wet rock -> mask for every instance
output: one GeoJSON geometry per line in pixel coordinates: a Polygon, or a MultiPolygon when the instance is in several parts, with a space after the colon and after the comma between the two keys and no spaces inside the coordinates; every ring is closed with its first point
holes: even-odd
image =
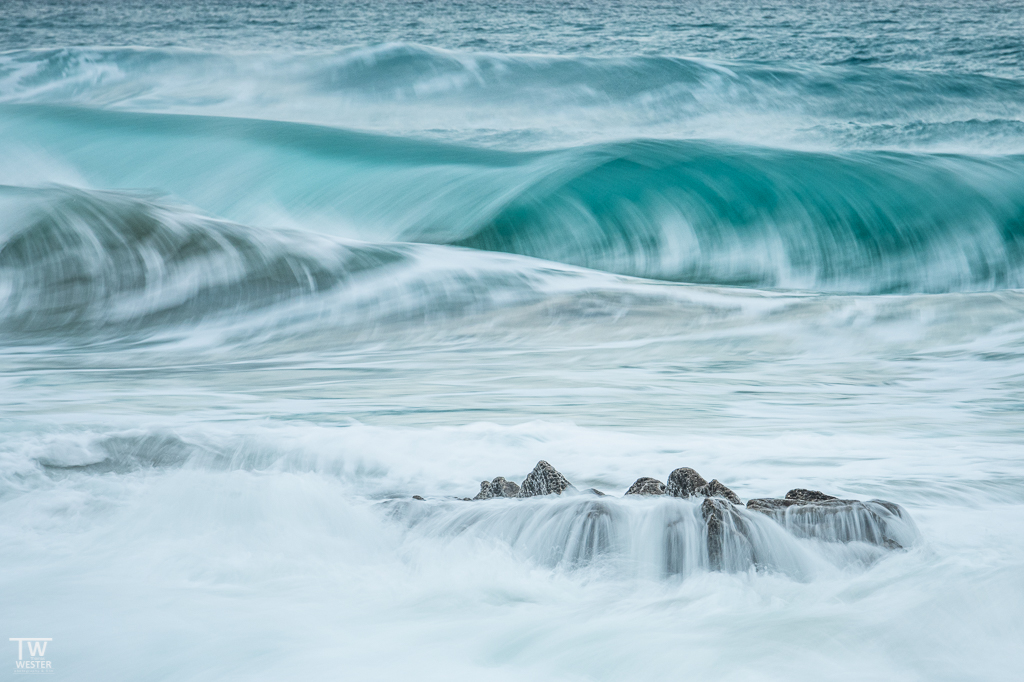
{"type": "Polygon", "coordinates": [[[519,496],[520,486],[514,482],[506,480],[504,477],[498,476],[491,481],[491,490],[493,497],[514,498],[519,496]]]}
{"type": "Polygon", "coordinates": [[[522,498],[552,494],[560,494],[571,486],[565,477],[546,461],[541,460],[523,482],[518,496],[522,498]]]}
{"type": "Polygon", "coordinates": [[[785,499],[805,503],[821,502],[839,499],[833,496],[827,495],[819,491],[804,489],[793,489],[786,493],[785,499]]]}
{"type": "Polygon", "coordinates": [[[481,481],[480,486],[480,492],[472,499],[477,500],[483,500],[497,498],[514,498],[519,496],[520,486],[515,483],[507,480],[503,477],[499,476],[490,481],[481,481]]]}
{"type": "Polygon", "coordinates": [[[738,505],[742,504],[740,498],[730,489],[715,478],[710,482],[697,488],[695,492],[696,496],[702,496],[708,498],[715,497],[727,499],[734,504],[738,505]]]}
{"type": "Polygon", "coordinates": [[[607,496],[607,494],[595,488],[590,488],[583,491],[584,494],[590,494],[598,496],[607,496]]]}
{"type": "Polygon", "coordinates": [[[749,500],[746,506],[749,509],[769,514],[783,510],[792,506],[799,506],[811,504],[822,504],[826,503],[833,504],[846,505],[856,502],[851,500],[841,500],[836,497],[825,494],[819,491],[804,489],[794,489],[786,493],[785,499],[773,498],[760,498],[749,500]]]}
{"type": "Polygon", "coordinates": [[[730,489],[715,478],[710,483],[704,479],[694,469],[683,467],[675,470],[670,474],[666,488],[667,495],[678,497],[718,497],[726,499],[735,504],[741,504],[739,497],[730,489]]]}
{"type": "Polygon", "coordinates": [[[669,476],[666,486],[666,494],[676,497],[683,497],[683,498],[695,496],[698,488],[707,485],[707,481],[697,473],[694,469],[686,467],[674,469],[669,476]]]}
{"type": "Polygon", "coordinates": [[[759,498],[749,500],[746,505],[747,509],[764,513],[771,515],[771,513],[784,509],[790,506],[803,504],[796,500],[772,498],[759,498]]]}
{"type": "MultiPolygon", "coordinates": [[[[731,555],[735,555],[738,547],[744,556],[743,563],[756,565],[757,561],[748,538],[748,528],[737,508],[728,500],[718,497],[706,497],[701,505],[701,514],[706,526],[706,539],[709,564],[709,569],[717,571],[726,569],[726,544],[729,542],[731,555]]],[[[730,563],[736,563],[736,556],[730,563]]]]}
{"type": "Polygon", "coordinates": [[[701,512],[706,525],[708,557],[710,570],[721,570],[722,560],[723,512],[721,503],[711,498],[706,498],[701,506],[701,512]]]}
{"type": "Polygon", "coordinates": [[[492,490],[490,481],[485,480],[480,482],[480,491],[472,500],[483,500],[490,499],[494,497],[492,490]]]}
{"type": "Polygon", "coordinates": [[[749,500],[746,507],[751,510],[769,514],[780,511],[795,505],[817,504],[836,501],[842,504],[847,504],[853,501],[839,499],[833,496],[827,495],[819,491],[804,489],[793,489],[788,492],[784,499],[774,498],[760,498],[749,500]]]}
{"type": "Polygon", "coordinates": [[[426,501],[424,500],[426,499],[419,495],[414,495],[413,494],[412,499],[422,501],[426,501]]]}
{"type": "Polygon", "coordinates": [[[662,495],[666,494],[666,488],[665,484],[658,480],[650,477],[641,477],[632,484],[625,494],[628,495],[640,495],[644,496],[657,495],[662,495]]]}
{"type": "Polygon", "coordinates": [[[917,534],[916,529],[906,512],[897,504],[881,500],[860,501],[839,499],[817,491],[802,489],[795,489],[788,492],[785,499],[770,498],[752,499],[746,505],[748,510],[760,512],[772,518],[794,535],[819,539],[832,542],[845,542],[860,541],[885,547],[889,549],[901,549],[913,542],[917,534]]]}

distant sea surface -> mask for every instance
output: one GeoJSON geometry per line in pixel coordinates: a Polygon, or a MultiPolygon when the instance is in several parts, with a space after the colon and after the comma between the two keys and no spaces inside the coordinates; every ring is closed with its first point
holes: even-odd
{"type": "MultiPolygon", "coordinates": [[[[1012,680],[1024,664],[1024,144],[1024,7],[1018,2],[61,2],[8,0],[0,8],[0,611],[1,637],[46,637],[55,680],[491,679],[1012,680]],[[769,559],[715,566],[708,558],[694,500],[620,497],[634,480],[689,466],[748,500],[806,487],[848,499],[896,501],[913,519],[919,537],[902,550],[771,533],[760,539],[769,559]],[[547,460],[588,496],[464,502],[496,475],[521,482],[539,460],[547,460]]],[[[15,671],[16,642],[9,643],[0,670],[15,671]]]]}

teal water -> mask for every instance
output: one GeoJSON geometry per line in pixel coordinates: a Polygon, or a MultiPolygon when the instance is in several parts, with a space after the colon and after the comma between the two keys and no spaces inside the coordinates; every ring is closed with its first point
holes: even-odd
{"type": "MultiPolygon", "coordinates": [[[[710,679],[1009,680],[1020,666],[1024,509],[1024,40],[1020,3],[709,3],[6,2],[0,10],[0,620],[9,637],[46,636],[55,678],[118,680],[489,678],[591,680],[702,676],[710,679]],[[745,500],[806,487],[849,498],[894,500],[917,522],[906,552],[796,536],[755,517],[764,563],[709,570],[695,504],[678,499],[619,499],[638,476],[665,476],[682,465],[723,481],[745,500]],[[460,502],[497,474],[519,482],[543,458],[582,490],[594,486],[616,498],[460,502]]],[[[15,643],[0,669],[14,671],[15,643]]]]}

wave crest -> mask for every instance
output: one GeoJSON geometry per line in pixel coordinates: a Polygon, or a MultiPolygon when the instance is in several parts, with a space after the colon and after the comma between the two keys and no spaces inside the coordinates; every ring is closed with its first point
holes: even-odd
{"type": "MultiPolygon", "coordinates": [[[[46,148],[96,187],[136,187],[140,177],[208,213],[246,224],[304,226],[348,238],[375,241],[408,241],[457,246],[529,256],[626,275],[682,282],[870,294],[990,291],[1024,287],[1024,156],[983,156],[881,152],[805,152],[701,141],[635,140],[540,152],[498,151],[294,124],[219,118],[88,111],[32,105],[4,109],[2,134],[46,148]]],[[[307,235],[304,249],[316,254],[319,237],[307,235]]]]}
{"type": "Polygon", "coordinates": [[[412,233],[413,238],[538,257],[616,273],[683,282],[859,293],[980,291],[1024,287],[1024,187],[1018,182],[1024,171],[1024,157],[989,158],[871,153],[841,155],[801,153],[697,143],[639,141],[564,153],[566,162],[514,197],[467,235],[412,233]]]}
{"type": "Polygon", "coordinates": [[[403,258],[397,251],[369,246],[354,250],[328,239],[308,235],[303,240],[267,231],[254,230],[165,207],[143,197],[111,192],[89,192],[66,188],[28,191],[4,187],[0,193],[7,218],[0,243],[0,298],[6,334],[64,331],[87,331],[114,325],[127,332],[138,327],[198,320],[214,314],[252,310],[297,296],[329,290],[363,270],[376,269],[403,258]]]}

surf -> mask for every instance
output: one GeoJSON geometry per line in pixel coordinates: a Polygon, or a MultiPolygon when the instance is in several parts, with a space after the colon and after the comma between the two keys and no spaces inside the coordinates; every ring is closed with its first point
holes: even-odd
{"type": "MultiPolygon", "coordinates": [[[[802,152],[705,141],[635,140],[540,152],[492,150],[297,124],[209,117],[91,111],[27,104],[0,109],[0,131],[30,158],[39,147],[48,151],[39,164],[68,169],[91,185],[108,188],[157,187],[213,216],[262,227],[302,227],[335,236],[379,242],[421,242],[522,255],[624,275],[678,282],[866,294],[969,292],[1019,288],[1024,280],[1024,188],[1020,186],[1024,156],[979,156],[882,152],[802,152]]],[[[8,158],[8,173],[26,163],[17,153],[8,158]]]]}

